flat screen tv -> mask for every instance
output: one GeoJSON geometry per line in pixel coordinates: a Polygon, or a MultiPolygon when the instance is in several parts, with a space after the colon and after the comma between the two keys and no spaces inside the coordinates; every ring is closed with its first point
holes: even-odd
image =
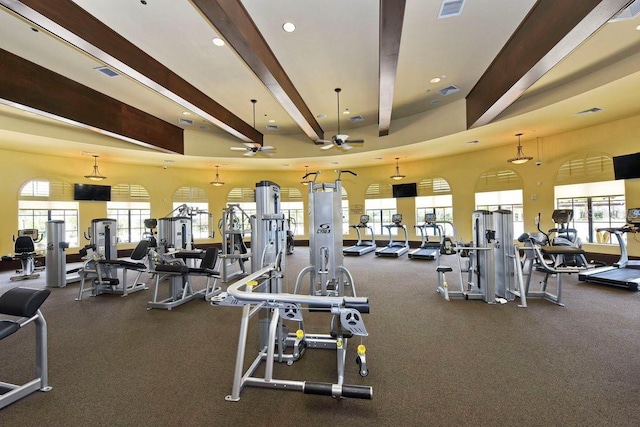
{"type": "Polygon", "coordinates": [[[631,154],[619,156],[614,156],[613,161],[614,175],[616,180],[640,178],[640,153],[634,153],[636,154],[631,154]]]}
{"type": "Polygon", "coordinates": [[[396,184],[392,185],[393,198],[416,197],[417,195],[417,183],[407,183],[405,184],[396,184]]]}
{"type": "Polygon", "coordinates": [[[80,184],[76,183],[74,186],[74,200],[79,201],[111,201],[111,186],[100,185],[86,184],[80,184]]]}

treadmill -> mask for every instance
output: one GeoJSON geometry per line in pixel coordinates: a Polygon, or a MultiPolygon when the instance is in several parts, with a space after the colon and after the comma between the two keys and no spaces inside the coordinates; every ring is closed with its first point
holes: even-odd
{"type": "Polygon", "coordinates": [[[343,248],[343,254],[350,256],[358,256],[366,254],[372,252],[376,250],[375,235],[372,227],[368,225],[369,219],[369,215],[361,215],[359,224],[354,225],[350,226],[355,229],[357,233],[358,239],[355,245],[347,248],[343,248]],[[366,241],[362,240],[361,229],[369,230],[371,237],[371,241],[366,241]]]}
{"type": "Polygon", "coordinates": [[[407,229],[405,225],[401,224],[402,220],[402,214],[392,214],[392,224],[384,225],[387,229],[389,233],[389,243],[385,246],[377,249],[375,253],[376,256],[389,257],[400,257],[409,251],[409,245],[407,229]],[[394,228],[402,229],[404,233],[404,242],[394,242],[391,230],[394,228]]]}
{"type": "Polygon", "coordinates": [[[626,288],[632,291],[637,291],[640,284],[640,261],[633,260],[629,260],[628,256],[627,247],[623,239],[623,233],[638,233],[640,224],[640,208],[633,208],[627,210],[627,224],[619,228],[600,228],[595,231],[613,233],[616,237],[621,250],[620,259],[611,266],[597,268],[585,271],[579,274],[579,280],[585,282],[614,286],[626,288]]]}
{"type": "Polygon", "coordinates": [[[421,245],[416,249],[415,249],[407,254],[410,259],[433,260],[438,258],[442,237],[442,232],[436,223],[435,225],[436,218],[435,213],[425,213],[425,220],[424,224],[414,226],[420,231],[421,237],[421,245]],[[428,233],[429,228],[433,230],[433,235],[428,233]],[[438,239],[436,241],[430,240],[430,236],[438,239]]]}

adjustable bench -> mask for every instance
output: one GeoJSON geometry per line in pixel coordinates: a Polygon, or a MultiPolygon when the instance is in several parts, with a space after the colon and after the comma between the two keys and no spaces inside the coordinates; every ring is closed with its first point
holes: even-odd
{"type": "MultiPolygon", "coordinates": [[[[0,319],[0,341],[16,332],[20,329],[33,321],[36,327],[36,354],[37,378],[22,385],[13,384],[0,381],[0,409],[1,409],[38,390],[45,392],[52,390],[48,383],[47,342],[47,329],[46,322],[39,308],[51,293],[48,289],[36,289],[17,287],[9,290],[0,296],[0,314],[18,317],[20,318],[16,320],[0,319]]],[[[8,363],[4,359],[2,363],[8,363]]]]}

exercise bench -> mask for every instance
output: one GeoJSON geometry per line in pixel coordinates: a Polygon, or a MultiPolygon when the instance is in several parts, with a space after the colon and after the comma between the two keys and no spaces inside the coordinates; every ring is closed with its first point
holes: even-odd
{"type": "MultiPolygon", "coordinates": [[[[36,378],[22,385],[13,384],[0,381],[0,409],[1,409],[38,390],[45,392],[52,390],[48,383],[47,331],[46,322],[39,308],[51,293],[49,289],[36,289],[17,287],[9,290],[0,296],[0,314],[17,317],[17,320],[0,319],[0,341],[32,322],[36,325],[36,356],[37,374],[36,378]]],[[[5,359],[2,363],[8,363],[5,359]]]]}

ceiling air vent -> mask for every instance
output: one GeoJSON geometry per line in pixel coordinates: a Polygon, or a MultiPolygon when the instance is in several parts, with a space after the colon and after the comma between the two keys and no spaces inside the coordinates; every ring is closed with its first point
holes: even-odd
{"type": "Polygon", "coordinates": [[[581,116],[585,115],[594,114],[602,111],[603,109],[598,107],[595,107],[576,113],[576,115],[581,116]]]}
{"type": "Polygon", "coordinates": [[[449,86],[444,88],[438,91],[442,96],[447,96],[460,90],[457,86],[451,85],[449,86]]]}
{"type": "Polygon", "coordinates": [[[459,16],[466,0],[444,0],[441,5],[441,7],[438,15],[438,19],[441,19],[450,17],[459,16]]]}
{"type": "Polygon", "coordinates": [[[181,118],[179,118],[178,121],[178,123],[182,125],[186,125],[190,126],[194,124],[194,121],[189,119],[181,118]]]}
{"type": "Polygon", "coordinates": [[[119,75],[117,72],[105,66],[100,66],[102,67],[97,67],[93,69],[99,72],[100,72],[109,77],[118,77],[119,75]]]}
{"type": "Polygon", "coordinates": [[[352,123],[355,123],[364,121],[364,117],[360,115],[356,116],[354,116],[349,118],[348,121],[352,123]]]}
{"type": "Polygon", "coordinates": [[[279,129],[280,128],[276,125],[267,125],[265,126],[268,131],[278,131],[279,129]]]}

